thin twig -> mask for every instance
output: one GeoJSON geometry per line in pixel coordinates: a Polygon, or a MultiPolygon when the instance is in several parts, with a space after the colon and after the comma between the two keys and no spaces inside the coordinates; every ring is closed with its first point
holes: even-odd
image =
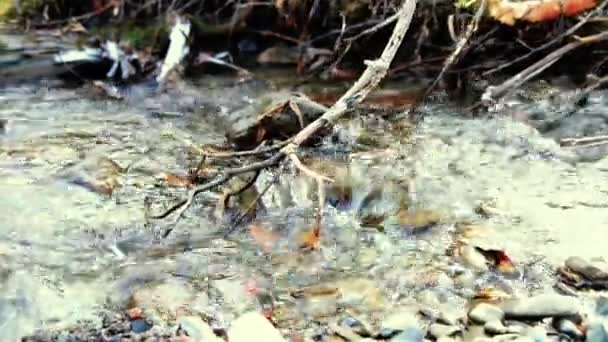
{"type": "Polygon", "coordinates": [[[419,104],[423,102],[433,90],[440,80],[441,80],[448,69],[457,63],[469,41],[472,36],[478,29],[479,23],[487,5],[487,0],[482,0],[482,1],[473,19],[469,24],[465,33],[460,39],[451,55],[446,59],[440,72],[431,84],[426,89],[413,105],[409,111],[409,116],[414,115],[419,104]]]}
{"type": "Polygon", "coordinates": [[[540,46],[535,48],[531,51],[513,60],[503,64],[493,69],[487,71],[482,74],[484,76],[488,76],[505,69],[530,57],[535,54],[552,46],[560,42],[565,38],[575,33],[579,29],[587,23],[591,18],[596,16],[602,12],[604,7],[608,4],[608,0],[604,0],[601,4],[592,11],[588,13],[576,24],[564,32],[553,39],[547,42],[540,46]]]}
{"type": "MultiPolygon", "coordinates": [[[[387,43],[379,59],[374,61],[365,61],[367,68],[360,77],[342,97],[320,117],[315,120],[294,136],[292,141],[282,148],[274,155],[263,161],[251,164],[238,168],[231,168],[225,169],[223,175],[208,183],[198,186],[190,191],[186,200],[181,201],[162,214],[150,218],[162,219],[174,212],[179,212],[174,222],[177,222],[193,202],[196,195],[226,182],[232,177],[238,174],[266,168],[276,165],[289,154],[296,151],[299,146],[324,127],[332,124],[341,117],[350,109],[362,101],[381,81],[386,75],[390,65],[408,30],[416,8],[416,0],[405,0],[399,11],[399,18],[387,43]]],[[[162,236],[169,236],[170,230],[162,236]]]]}
{"type": "Polygon", "coordinates": [[[565,45],[549,54],[543,58],[501,84],[497,86],[490,86],[487,88],[482,96],[482,102],[488,104],[496,101],[508,94],[508,93],[542,72],[556,62],[567,53],[579,47],[589,44],[603,41],[608,39],[608,31],[585,37],[579,38],[572,42],[565,45]]]}

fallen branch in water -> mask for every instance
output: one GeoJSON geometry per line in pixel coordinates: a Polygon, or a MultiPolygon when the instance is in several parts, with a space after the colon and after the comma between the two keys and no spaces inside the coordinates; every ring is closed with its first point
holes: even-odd
{"type": "Polygon", "coordinates": [[[372,61],[365,61],[367,67],[360,77],[342,97],[320,117],[311,123],[294,136],[292,140],[275,154],[263,161],[254,163],[238,168],[226,168],[222,175],[207,183],[200,185],[189,191],[187,198],[174,205],[162,214],[149,217],[153,219],[163,219],[177,211],[173,224],[177,223],[183,214],[191,205],[198,194],[223,184],[235,175],[268,168],[276,165],[288,155],[292,162],[296,161],[296,166],[302,164],[297,164],[297,151],[300,145],[305,142],[324,127],[330,127],[350,109],[363,100],[381,81],[386,75],[392,61],[410,25],[416,6],[416,0],[405,0],[398,12],[398,19],[391,36],[384,49],[379,59],[372,61]]]}
{"type": "Polygon", "coordinates": [[[496,101],[505,96],[510,92],[536,76],[559,60],[566,54],[575,49],[588,44],[600,42],[608,39],[608,31],[597,34],[584,37],[577,37],[575,41],[569,43],[554,51],[537,62],[522,71],[501,84],[497,86],[490,86],[487,88],[482,96],[482,102],[489,104],[496,101]]]}
{"type": "Polygon", "coordinates": [[[467,31],[460,39],[451,55],[446,59],[440,72],[431,84],[426,89],[413,105],[409,111],[409,115],[410,117],[414,115],[419,104],[423,102],[429,95],[435,87],[443,78],[448,69],[457,63],[469,41],[472,36],[478,29],[481,18],[485,11],[487,3],[487,0],[482,0],[482,1],[474,17],[467,27],[467,31]]]}
{"type": "Polygon", "coordinates": [[[599,136],[596,136],[580,138],[565,138],[560,140],[560,146],[565,147],[581,146],[590,147],[598,146],[608,144],[608,135],[603,135],[599,136]]]}

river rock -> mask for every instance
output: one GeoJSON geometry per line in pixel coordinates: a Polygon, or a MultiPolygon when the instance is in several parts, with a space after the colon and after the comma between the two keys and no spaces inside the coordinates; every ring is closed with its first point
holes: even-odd
{"type": "Polygon", "coordinates": [[[277,329],[262,315],[256,312],[248,312],[239,317],[236,321],[233,322],[227,333],[229,342],[247,342],[254,341],[277,342],[287,342],[287,340],[283,338],[277,329]]]}
{"type": "Polygon", "coordinates": [[[584,334],[578,327],[575,323],[568,319],[560,319],[562,318],[553,320],[553,327],[558,331],[568,336],[577,341],[584,340],[585,336],[584,334]]]}
{"type": "Polygon", "coordinates": [[[504,318],[505,314],[499,307],[486,303],[478,303],[469,313],[469,319],[477,323],[484,324],[488,322],[495,321],[500,321],[504,318]]]}
{"type": "Polygon", "coordinates": [[[578,300],[572,297],[554,294],[544,294],[532,297],[508,300],[500,304],[500,308],[504,311],[506,318],[533,320],[540,320],[547,317],[560,317],[577,316],[580,311],[580,306],[578,300]]]}
{"type": "Polygon", "coordinates": [[[462,247],[461,257],[464,264],[472,268],[476,271],[485,272],[489,271],[489,267],[486,259],[474,246],[469,245],[462,247]]]}
{"type": "Polygon", "coordinates": [[[608,272],[590,263],[579,257],[570,257],[565,261],[565,265],[572,270],[581,274],[590,280],[595,281],[608,281],[608,272]]]}
{"type": "Polygon", "coordinates": [[[461,331],[460,327],[456,326],[452,326],[436,323],[434,323],[430,325],[429,330],[430,335],[431,335],[437,339],[441,338],[442,337],[448,337],[452,336],[456,334],[461,331]]]}
{"type": "Polygon", "coordinates": [[[193,316],[183,316],[178,321],[179,329],[182,330],[190,337],[195,341],[214,342],[222,342],[222,339],[216,336],[210,326],[206,323],[199,317],[193,316]]]}
{"type": "Polygon", "coordinates": [[[484,324],[484,331],[489,334],[492,335],[496,335],[510,333],[509,328],[504,325],[500,320],[491,320],[493,321],[489,321],[484,324]]]}

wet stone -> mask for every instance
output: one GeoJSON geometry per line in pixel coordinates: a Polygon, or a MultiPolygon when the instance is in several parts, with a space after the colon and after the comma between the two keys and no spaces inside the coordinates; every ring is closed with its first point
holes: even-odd
{"type": "Polygon", "coordinates": [[[434,323],[430,325],[429,330],[430,335],[438,339],[442,337],[449,337],[454,335],[460,332],[460,327],[456,326],[453,326],[445,325],[437,323],[434,323]]]}
{"type": "Polygon", "coordinates": [[[368,337],[372,335],[366,325],[357,319],[356,319],[352,317],[347,317],[341,321],[340,325],[348,328],[358,335],[362,337],[368,337]]]}
{"type": "Polygon", "coordinates": [[[251,341],[254,336],[255,340],[269,342],[286,342],[286,339],[283,338],[278,330],[262,315],[256,312],[248,312],[239,317],[236,321],[234,321],[228,331],[228,340],[232,342],[246,342],[251,341]]]}
{"type": "Polygon", "coordinates": [[[566,335],[575,340],[578,341],[584,340],[585,336],[584,334],[578,327],[575,323],[570,320],[566,319],[555,319],[553,322],[553,327],[559,332],[566,335]]]}
{"type": "Polygon", "coordinates": [[[580,305],[577,299],[572,297],[554,294],[545,294],[537,296],[504,301],[500,306],[507,318],[519,319],[538,320],[548,317],[565,317],[578,316],[580,311],[580,305]]]}
{"type": "Polygon", "coordinates": [[[484,324],[484,331],[489,334],[492,335],[496,335],[510,333],[509,328],[504,325],[500,320],[491,320],[493,321],[489,321],[484,324]]]}
{"type": "Polygon", "coordinates": [[[469,313],[469,319],[477,323],[484,324],[488,322],[495,321],[500,321],[504,318],[505,314],[499,307],[490,304],[484,303],[478,303],[469,313]]]}
{"type": "Polygon", "coordinates": [[[133,320],[131,323],[131,330],[135,333],[142,333],[147,331],[151,329],[152,328],[152,324],[151,324],[144,319],[142,318],[138,318],[140,319],[133,320]]]}

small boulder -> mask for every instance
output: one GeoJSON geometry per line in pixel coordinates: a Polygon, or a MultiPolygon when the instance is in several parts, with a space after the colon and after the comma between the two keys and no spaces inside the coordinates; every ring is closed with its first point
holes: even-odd
{"type": "Polygon", "coordinates": [[[508,300],[500,304],[500,308],[504,311],[506,318],[530,320],[541,320],[547,317],[569,317],[578,316],[580,311],[580,305],[578,300],[572,297],[555,294],[544,294],[532,297],[508,300]]]}

